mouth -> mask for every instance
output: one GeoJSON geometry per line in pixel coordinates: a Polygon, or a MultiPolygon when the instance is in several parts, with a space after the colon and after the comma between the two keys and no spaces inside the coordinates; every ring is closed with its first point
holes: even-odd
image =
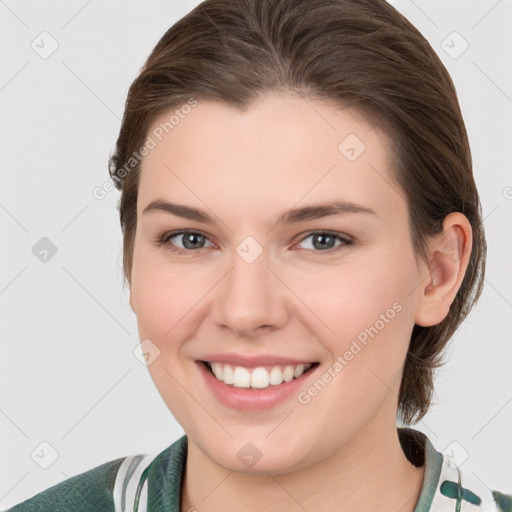
{"type": "Polygon", "coordinates": [[[305,364],[289,365],[283,365],[279,364],[258,366],[251,368],[224,363],[204,361],[199,361],[207,370],[211,374],[219,381],[233,388],[243,388],[253,390],[259,390],[278,386],[296,379],[314,370],[321,363],[317,362],[313,362],[305,364]]]}

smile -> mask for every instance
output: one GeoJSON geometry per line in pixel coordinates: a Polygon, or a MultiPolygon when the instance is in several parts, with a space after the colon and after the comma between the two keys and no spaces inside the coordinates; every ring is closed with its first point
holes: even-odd
{"type": "Polygon", "coordinates": [[[245,367],[232,365],[225,363],[202,361],[212,375],[218,380],[233,387],[240,388],[249,388],[264,389],[273,386],[277,386],[283,383],[289,382],[301,376],[313,367],[320,363],[313,363],[293,365],[278,365],[258,366],[250,369],[245,367]]]}

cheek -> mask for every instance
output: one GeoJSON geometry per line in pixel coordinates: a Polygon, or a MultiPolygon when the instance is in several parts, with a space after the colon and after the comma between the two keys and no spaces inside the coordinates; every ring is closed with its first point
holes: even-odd
{"type": "Polygon", "coordinates": [[[144,241],[136,240],[133,259],[131,294],[141,334],[149,337],[162,338],[176,323],[183,314],[188,302],[192,302],[195,294],[195,286],[186,278],[191,275],[183,266],[172,264],[165,260],[165,250],[161,248],[147,247],[144,241]]]}
{"type": "Polygon", "coordinates": [[[155,356],[147,368],[162,398],[178,422],[183,425],[188,425],[187,419],[194,404],[182,387],[186,379],[182,363],[182,347],[193,331],[195,321],[192,308],[203,292],[196,287],[187,272],[183,268],[173,267],[157,264],[149,258],[138,257],[134,262],[134,270],[132,282],[132,295],[135,307],[140,341],[148,339],[157,346],[158,352],[153,348],[155,356]]]}
{"type": "Polygon", "coordinates": [[[333,361],[339,356],[343,357],[345,378],[359,382],[363,387],[375,385],[377,380],[369,369],[380,375],[385,382],[391,383],[400,371],[406,354],[414,322],[414,294],[409,293],[414,289],[414,266],[409,258],[397,262],[395,254],[394,261],[390,258],[374,259],[366,264],[343,265],[315,273],[314,277],[295,281],[291,286],[299,297],[303,298],[309,309],[314,312],[314,329],[318,338],[331,354],[333,361]]]}
{"type": "Polygon", "coordinates": [[[321,418],[321,410],[331,407],[333,416],[355,428],[369,419],[388,398],[398,396],[401,374],[414,322],[414,309],[411,297],[411,279],[407,275],[408,269],[398,264],[394,266],[388,265],[372,266],[366,265],[333,271],[327,276],[316,275],[315,287],[306,286],[297,293],[305,294],[308,306],[322,319],[315,331],[319,340],[331,354],[331,359],[324,371],[328,391],[319,393],[318,399],[314,398],[311,405],[321,418]],[[351,420],[347,420],[346,411],[357,411],[351,420]],[[334,402],[338,407],[332,408],[334,402]]]}
{"type": "MultiPolygon", "coordinates": [[[[134,302],[136,306],[137,319],[139,326],[139,330],[144,331],[144,336],[152,338],[154,337],[158,338],[164,335],[167,330],[173,325],[177,313],[173,312],[172,293],[168,286],[162,278],[161,273],[154,267],[148,266],[142,269],[140,267],[137,276],[133,281],[132,288],[132,294],[134,302]]],[[[174,290],[175,294],[179,294],[178,290],[174,290]]]]}
{"type": "MultiPolygon", "coordinates": [[[[379,338],[395,337],[405,338],[411,325],[410,291],[414,288],[412,276],[414,272],[413,258],[405,255],[399,262],[396,249],[391,248],[378,255],[369,252],[364,258],[348,258],[338,263],[307,265],[296,269],[283,267],[277,270],[294,294],[289,300],[295,301],[298,310],[302,311],[298,320],[308,324],[314,335],[334,352],[341,353],[348,349],[353,339],[371,339],[377,329],[379,338]]],[[[202,307],[208,300],[201,302],[207,292],[217,283],[220,270],[217,264],[210,265],[165,263],[160,252],[140,250],[135,252],[132,279],[132,293],[141,337],[154,339],[157,344],[172,338],[181,339],[180,332],[186,337],[186,326],[203,311],[202,307]]]]}
{"type": "Polygon", "coordinates": [[[406,271],[402,272],[398,269],[380,268],[375,265],[359,265],[335,268],[313,274],[305,280],[303,275],[292,284],[295,293],[316,315],[336,335],[353,335],[378,321],[380,317],[388,311],[387,317],[395,318],[396,309],[400,309],[400,305],[404,308],[409,298],[407,294],[412,288],[410,284],[411,280],[405,278],[406,271]]]}
{"type": "Polygon", "coordinates": [[[160,262],[156,261],[154,249],[146,250],[136,244],[133,261],[131,293],[138,324],[141,339],[149,338],[160,346],[166,334],[176,323],[179,317],[179,305],[187,295],[181,287],[182,281],[178,279],[174,279],[160,262]]]}

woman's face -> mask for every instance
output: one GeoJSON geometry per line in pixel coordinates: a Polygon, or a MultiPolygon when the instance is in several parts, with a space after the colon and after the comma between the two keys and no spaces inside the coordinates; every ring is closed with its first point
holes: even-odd
{"type": "Polygon", "coordinates": [[[235,471],[287,471],[307,466],[340,450],[361,434],[380,436],[384,428],[395,428],[397,401],[403,366],[418,306],[422,277],[412,249],[405,196],[393,178],[385,136],[354,113],[298,96],[277,94],[260,98],[244,112],[216,102],[198,101],[195,106],[182,108],[169,123],[173,111],[160,117],[150,129],[150,149],[141,166],[130,302],[137,316],[140,338],[149,357],[148,368],[161,396],[194,445],[216,463],[235,471]],[[222,360],[223,356],[249,358],[231,366],[238,384],[247,386],[254,366],[265,366],[252,383],[260,387],[285,377],[285,382],[258,389],[230,386],[215,379],[199,361],[222,360]],[[212,221],[206,222],[198,214],[183,216],[184,209],[146,208],[156,200],[200,211],[212,221]],[[297,362],[315,363],[308,372],[288,383],[291,370],[278,371],[297,362]],[[311,209],[336,203],[341,206],[336,213],[311,209]],[[250,357],[267,356],[266,360],[253,365],[250,357]]]}

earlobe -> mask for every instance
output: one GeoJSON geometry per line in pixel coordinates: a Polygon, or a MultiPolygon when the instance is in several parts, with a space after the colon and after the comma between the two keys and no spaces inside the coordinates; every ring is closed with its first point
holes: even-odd
{"type": "Polygon", "coordinates": [[[462,213],[454,212],[445,217],[443,224],[443,232],[431,240],[429,250],[430,257],[427,271],[430,275],[425,278],[419,290],[420,294],[419,301],[416,312],[415,323],[425,327],[438,324],[446,317],[463,280],[470,259],[472,244],[472,229],[468,220],[462,213]]]}

